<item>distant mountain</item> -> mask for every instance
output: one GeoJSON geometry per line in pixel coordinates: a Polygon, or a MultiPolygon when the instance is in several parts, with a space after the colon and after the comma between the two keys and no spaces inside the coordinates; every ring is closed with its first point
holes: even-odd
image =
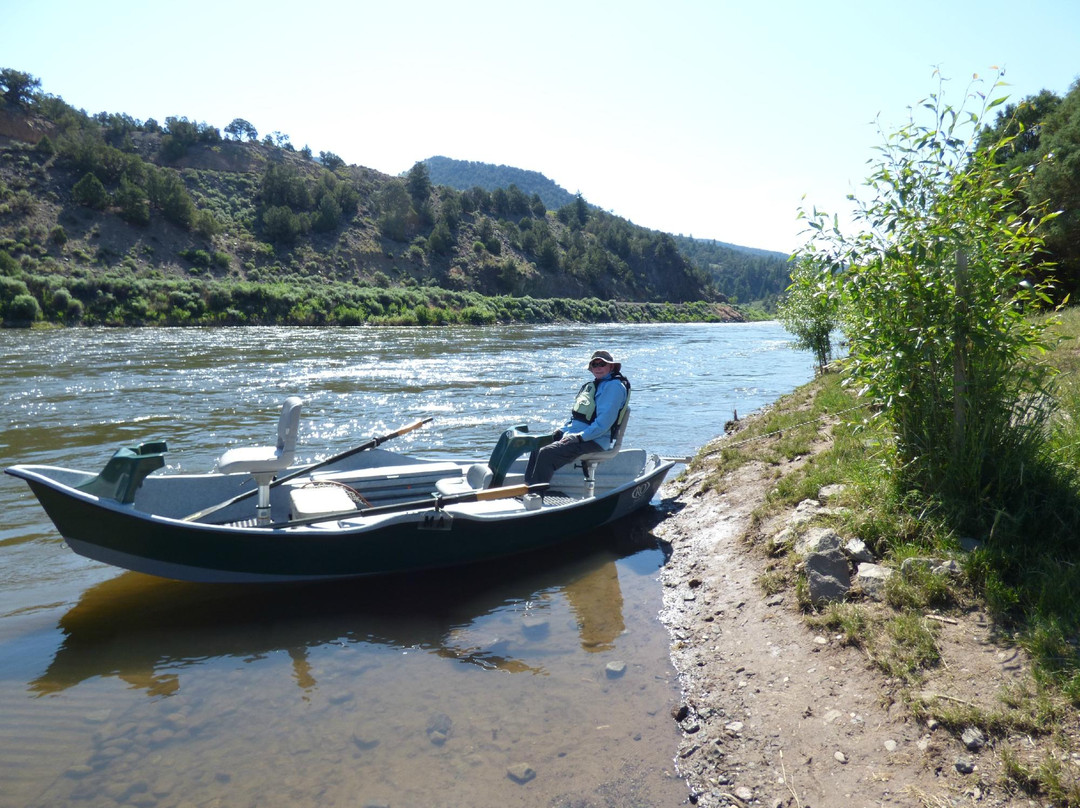
{"type": "Polygon", "coordinates": [[[718,290],[728,299],[743,304],[755,303],[770,311],[774,309],[777,300],[790,284],[788,254],[709,240],[697,239],[680,235],[673,237],[678,249],[694,266],[703,271],[714,281],[718,290]]]}
{"type": "Polygon", "coordinates": [[[527,196],[537,195],[548,210],[556,210],[575,201],[575,196],[539,172],[506,166],[470,161],[457,160],[442,156],[435,156],[422,161],[427,167],[432,184],[446,186],[462,191],[478,187],[490,192],[500,188],[507,189],[513,184],[527,196]]]}
{"type": "MultiPolygon", "coordinates": [[[[788,254],[710,240],[705,240],[682,236],[673,236],[679,250],[691,263],[714,281],[717,289],[725,298],[743,303],[755,303],[771,310],[790,282],[787,263],[788,254]]],[[[435,156],[422,161],[427,168],[432,183],[463,191],[478,187],[490,192],[515,186],[527,196],[538,195],[546,208],[556,210],[576,201],[576,197],[539,172],[500,165],[435,156]]]]}

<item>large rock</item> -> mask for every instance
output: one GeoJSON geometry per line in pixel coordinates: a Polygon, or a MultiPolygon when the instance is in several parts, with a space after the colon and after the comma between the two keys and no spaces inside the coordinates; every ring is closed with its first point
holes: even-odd
{"type": "Polygon", "coordinates": [[[832,528],[819,527],[809,529],[806,534],[797,540],[795,544],[796,553],[801,556],[807,556],[818,553],[826,553],[834,551],[841,551],[844,543],[842,538],[832,528]]]}
{"type": "Polygon", "coordinates": [[[822,552],[813,552],[805,558],[805,569],[809,586],[809,593],[811,601],[816,604],[826,602],[843,600],[851,586],[851,579],[848,559],[838,546],[822,552]]]}
{"type": "Polygon", "coordinates": [[[872,563],[860,563],[857,568],[854,580],[854,584],[860,588],[867,596],[874,600],[880,601],[884,599],[887,581],[894,574],[894,570],[884,566],[872,563]]]}

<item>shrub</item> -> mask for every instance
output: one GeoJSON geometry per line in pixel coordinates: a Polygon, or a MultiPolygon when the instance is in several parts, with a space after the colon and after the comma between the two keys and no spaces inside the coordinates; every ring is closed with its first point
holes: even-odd
{"type": "Polygon", "coordinates": [[[35,152],[44,159],[51,157],[57,152],[51,139],[46,135],[35,145],[35,152]]]}
{"type": "MultiPolygon", "coordinates": [[[[834,276],[850,350],[852,374],[887,418],[894,440],[899,478],[921,491],[944,495],[966,514],[993,513],[1025,473],[1029,475],[1047,417],[1046,369],[1031,359],[1035,349],[1044,344],[1044,324],[1025,317],[1025,308],[1050,300],[1044,288],[1023,284],[1026,274],[1040,267],[1041,226],[1052,217],[1035,208],[1019,214],[1014,185],[1002,182],[996,154],[1008,140],[975,150],[973,143],[988,110],[1005,101],[980,93],[967,96],[983,100],[977,113],[951,107],[935,94],[917,108],[934,116],[927,124],[912,122],[884,138],[880,160],[866,182],[873,198],[856,201],[856,234],[842,234],[831,217],[814,209],[810,219],[810,240],[802,252],[805,261],[841,269],[834,276]]],[[[1018,184],[1033,169],[1026,168],[1014,177],[1018,184]]]]}
{"type": "Polygon", "coordinates": [[[87,173],[73,186],[73,197],[78,204],[98,210],[105,208],[108,204],[109,196],[104,186],[98,178],[92,173],[87,173]]]}
{"type": "Polygon", "coordinates": [[[41,310],[37,300],[31,294],[20,294],[15,297],[7,308],[7,320],[18,323],[32,323],[41,317],[41,310]]]}

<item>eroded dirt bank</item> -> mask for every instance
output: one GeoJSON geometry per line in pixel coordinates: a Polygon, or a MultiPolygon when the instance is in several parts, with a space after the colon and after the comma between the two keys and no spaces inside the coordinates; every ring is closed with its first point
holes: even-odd
{"type": "MultiPolygon", "coordinates": [[[[1004,792],[992,751],[968,749],[946,730],[914,719],[891,683],[861,650],[810,630],[791,591],[767,596],[757,582],[766,566],[760,525],[750,537],[751,516],[776,481],[777,467],[752,462],[727,478],[724,492],[700,493],[707,472],[694,472],[669,483],[665,492],[676,510],[655,532],[672,546],[672,557],[663,570],[664,595],[663,620],[670,630],[672,660],[679,673],[684,695],[677,719],[684,735],[675,763],[691,788],[691,801],[699,806],[779,806],[857,808],[873,806],[1006,806],[1043,804],[1004,792]]],[[[1025,666],[991,642],[985,616],[974,612],[948,626],[941,640],[944,662],[934,686],[968,699],[981,692],[991,698],[1008,679],[1025,675],[1025,666]]],[[[779,529],[785,516],[780,514],[764,530],[779,529]]]]}

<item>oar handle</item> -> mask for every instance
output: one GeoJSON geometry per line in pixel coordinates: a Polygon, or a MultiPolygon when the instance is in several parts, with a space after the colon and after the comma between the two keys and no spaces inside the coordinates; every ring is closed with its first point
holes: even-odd
{"type": "MultiPolygon", "coordinates": [[[[540,485],[532,486],[525,484],[506,486],[490,489],[481,490],[475,493],[468,501],[483,501],[494,500],[513,497],[524,496],[530,493],[538,493],[542,490],[540,485]],[[536,487],[535,491],[531,490],[536,487]]],[[[439,497],[444,502],[453,497],[439,497]]],[[[542,488],[546,489],[547,485],[545,483],[542,488]]],[[[435,507],[441,507],[440,503],[435,507]]]]}
{"type": "Polygon", "coordinates": [[[278,478],[271,482],[270,487],[274,487],[308,473],[359,453],[376,447],[389,440],[412,431],[432,421],[433,417],[425,417],[384,435],[373,438],[363,444],[333,456],[327,459],[297,470],[278,478]]]}
{"type": "Polygon", "coordinates": [[[380,443],[390,439],[407,433],[419,428],[424,425],[433,421],[433,417],[426,417],[417,420],[410,424],[401,427],[397,430],[377,439],[380,443]]]}

